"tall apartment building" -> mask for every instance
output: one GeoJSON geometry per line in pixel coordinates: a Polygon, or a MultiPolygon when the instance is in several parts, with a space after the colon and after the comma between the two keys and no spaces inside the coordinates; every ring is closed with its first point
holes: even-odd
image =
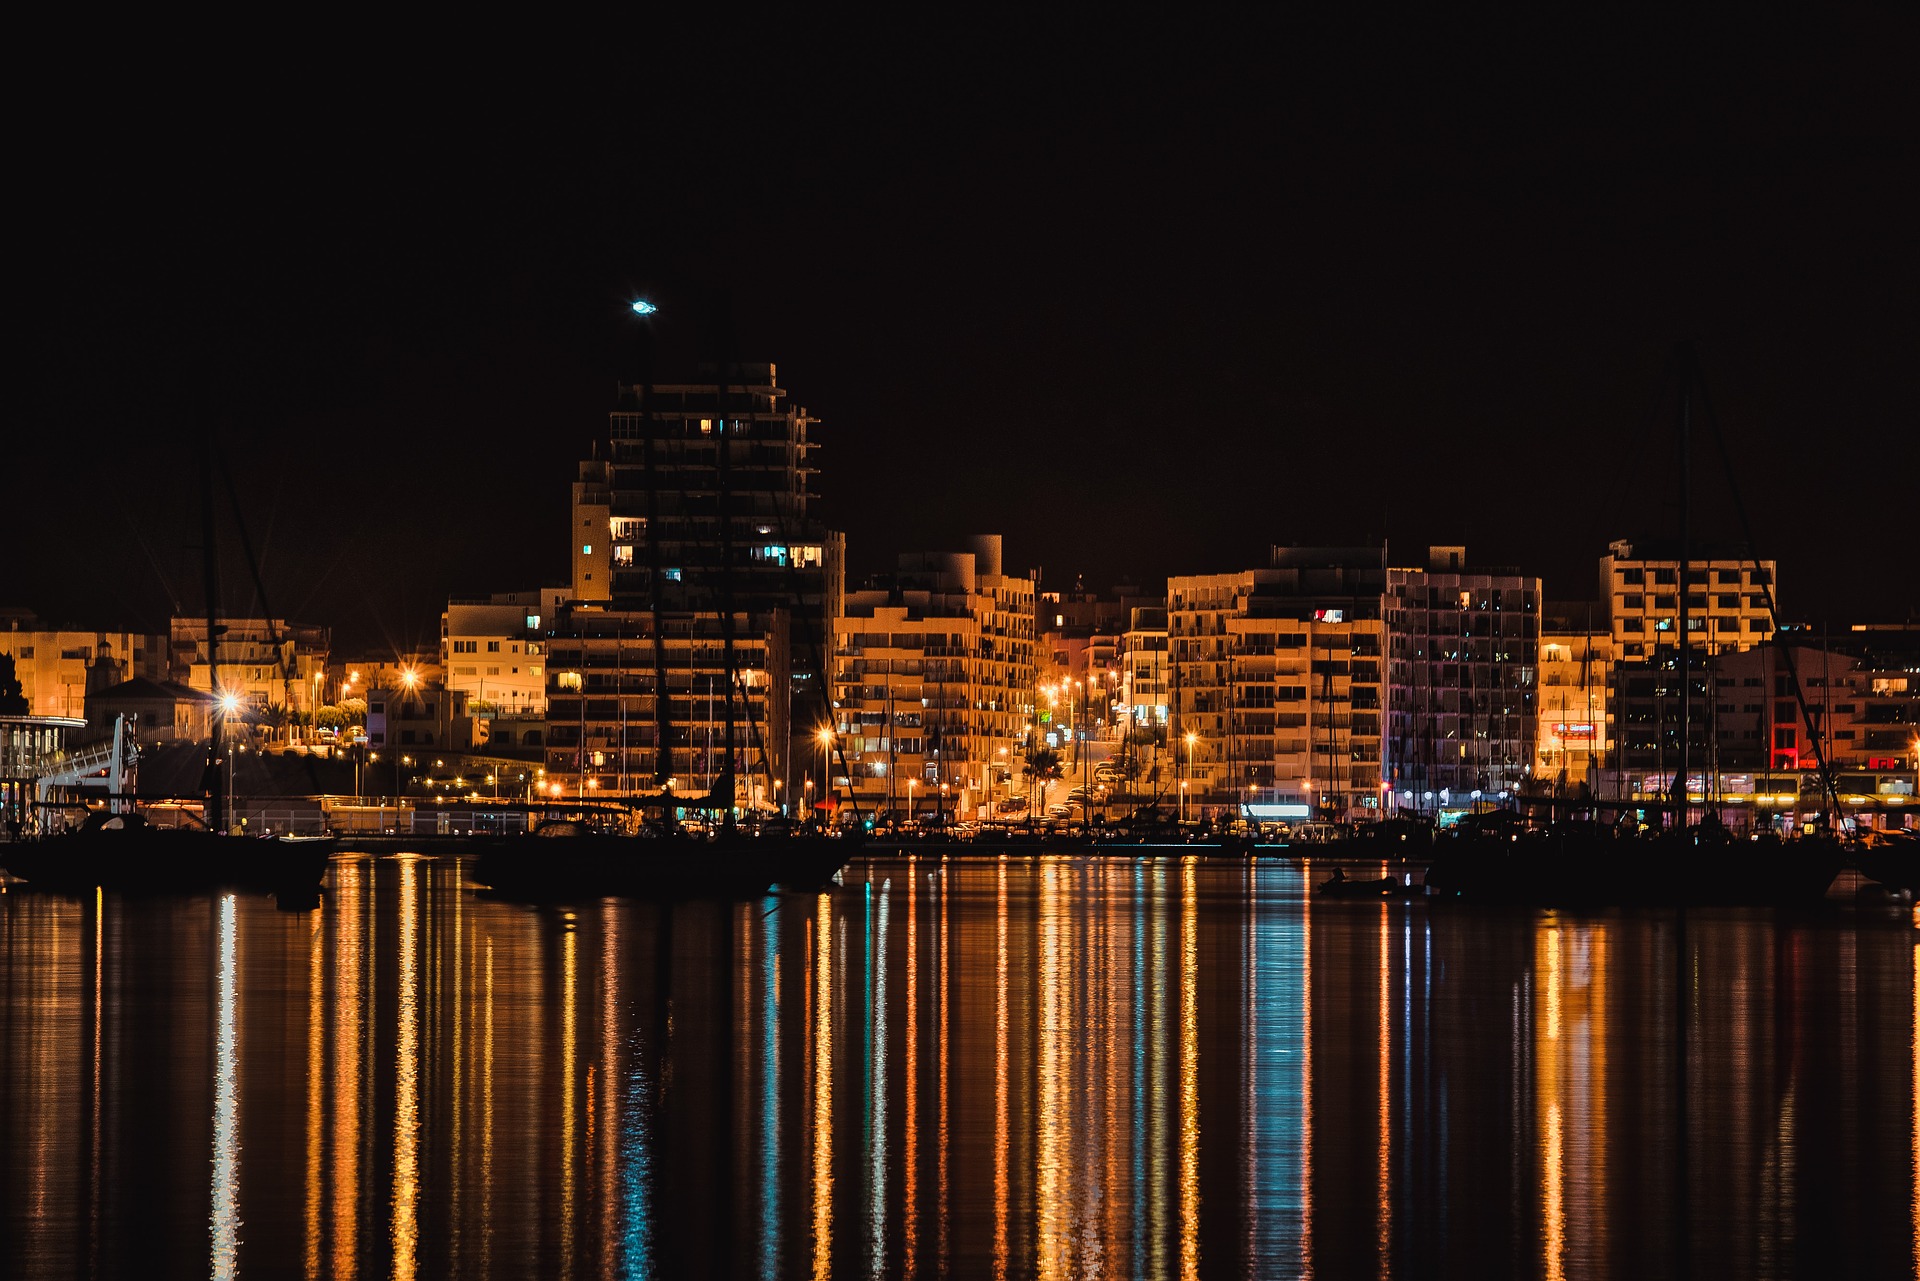
{"type": "Polygon", "coordinates": [[[1389,569],[1386,606],[1389,641],[1389,705],[1386,780],[1401,806],[1426,812],[1512,796],[1533,775],[1538,724],[1537,679],[1540,650],[1541,581],[1510,568],[1470,569],[1463,546],[1430,547],[1427,567],[1389,569]]]}
{"type": "Polygon", "coordinates": [[[1127,710],[1127,727],[1157,727],[1163,730],[1168,726],[1171,712],[1167,612],[1164,605],[1135,607],[1131,610],[1128,627],[1121,637],[1119,657],[1122,673],[1123,702],[1127,710]]]}
{"type": "Polygon", "coordinates": [[[1539,648],[1539,727],[1533,774],[1564,793],[1595,785],[1597,772],[1606,767],[1614,746],[1610,696],[1613,689],[1614,649],[1603,606],[1591,602],[1547,603],[1542,612],[1539,648]]]}
{"type": "Polygon", "coordinates": [[[731,771],[742,799],[769,806],[792,771],[796,727],[828,718],[827,681],[832,625],[844,587],[844,536],[819,525],[808,514],[815,418],[789,401],[770,364],[734,366],[724,382],[630,387],[610,416],[605,455],[582,462],[572,498],[572,582],[547,640],[548,776],[589,792],[651,790],[670,778],[677,793],[705,793],[731,771]]]}
{"type": "Polygon", "coordinates": [[[1679,548],[1675,542],[1614,541],[1599,562],[1601,600],[1607,602],[1611,637],[1617,662],[1610,705],[1619,747],[1610,769],[1633,794],[1664,794],[1666,786],[1648,783],[1650,777],[1663,774],[1670,780],[1680,761],[1682,729],[1685,725],[1690,774],[1709,768],[1709,753],[1717,748],[1711,727],[1716,701],[1712,691],[1711,656],[1760,648],[1773,638],[1773,621],[1768,609],[1768,592],[1779,605],[1775,562],[1751,562],[1729,548],[1701,541],[1690,547],[1686,582],[1688,702],[1681,704],[1681,596],[1679,548]]]}
{"type": "Polygon", "coordinates": [[[11,614],[0,632],[0,652],[11,657],[31,716],[84,719],[87,696],[131,679],[166,680],[168,673],[167,637],[159,635],[51,627],[29,614],[11,614]]]}
{"type": "MultiPolygon", "coordinates": [[[[1679,621],[1679,553],[1677,543],[1620,540],[1610,543],[1608,554],[1599,559],[1599,599],[1605,603],[1615,653],[1625,662],[1654,658],[1658,649],[1674,649],[1679,621]]],[[[1775,561],[1749,561],[1723,547],[1702,543],[1690,549],[1687,596],[1688,624],[1694,648],[1709,653],[1752,648],[1769,640],[1773,629],[1766,602],[1768,587],[1777,583],[1775,561]]],[[[1774,585],[1774,605],[1780,604],[1774,585]]]]}
{"type": "Polygon", "coordinates": [[[1382,753],[1385,548],[1273,548],[1271,567],[1228,574],[1170,578],[1167,604],[1172,706],[1170,742],[1187,795],[1188,811],[1234,814],[1246,803],[1300,806],[1341,818],[1379,813],[1382,753]]]}
{"type": "Polygon", "coordinates": [[[838,748],[828,775],[837,785],[850,786],[862,809],[978,817],[1004,790],[1016,769],[1034,707],[1036,635],[1034,578],[1003,573],[1001,537],[974,537],[966,553],[905,555],[890,581],[847,593],[837,629],[835,677],[838,748]]]}

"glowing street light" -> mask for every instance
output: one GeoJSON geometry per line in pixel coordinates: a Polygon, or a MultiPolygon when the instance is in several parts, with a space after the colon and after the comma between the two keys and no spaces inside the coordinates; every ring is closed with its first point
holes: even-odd
{"type": "Polygon", "coordinates": [[[630,305],[633,313],[640,316],[651,316],[658,312],[658,307],[645,299],[636,299],[630,305]]]}

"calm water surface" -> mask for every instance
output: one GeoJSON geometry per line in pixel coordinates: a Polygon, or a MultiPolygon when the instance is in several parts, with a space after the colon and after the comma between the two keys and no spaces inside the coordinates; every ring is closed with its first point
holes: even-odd
{"type": "Polygon", "coordinates": [[[1654,912],[1567,916],[1434,905],[1312,901],[1295,866],[1200,860],[863,860],[836,891],[729,905],[600,901],[539,910],[476,898],[456,861],[339,859],[321,910],[299,914],[254,897],[0,897],[0,1274],[278,1277],[603,1276],[932,1277],[1903,1276],[1915,1271],[1920,1068],[1914,920],[1902,912],[1844,907],[1811,919],[1756,911],[1654,912]]]}

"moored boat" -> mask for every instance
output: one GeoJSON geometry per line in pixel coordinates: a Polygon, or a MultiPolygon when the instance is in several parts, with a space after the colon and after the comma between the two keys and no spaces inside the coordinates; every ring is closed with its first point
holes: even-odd
{"type": "Polygon", "coordinates": [[[310,891],[320,883],[335,844],[332,837],[257,837],[217,833],[200,828],[158,827],[137,813],[94,813],[73,830],[0,848],[0,864],[27,889],[77,893],[94,887],[137,892],[161,891],[196,892],[225,887],[271,891],[310,891]]]}

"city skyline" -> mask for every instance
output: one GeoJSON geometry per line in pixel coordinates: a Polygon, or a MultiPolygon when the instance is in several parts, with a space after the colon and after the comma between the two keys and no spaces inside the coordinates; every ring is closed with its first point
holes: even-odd
{"type": "MultiPolygon", "coordinates": [[[[1671,50],[1549,29],[1374,33],[1308,30],[1249,26],[1239,52],[1043,30],[1021,55],[965,41],[914,65],[824,60],[802,96],[790,75],[747,76],[718,101],[693,94],[694,69],[662,67],[646,102],[495,103],[455,118],[400,111],[378,131],[355,130],[316,107],[266,99],[275,145],[254,146],[258,122],[183,133],[184,101],[131,121],[117,103],[97,108],[120,138],[112,170],[77,163],[83,120],[34,140],[27,395],[0,502],[15,557],[5,601],[64,622],[146,626],[198,598],[198,442],[219,426],[278,615],[333,624],[344,641],[402,649],[430,643],[444,599],[562,581],[567,487],[632,356],[631,297],[656,300],[660,376],[690,378],[714,354],[768,362],[821,425],[821,519],[845,532],[856,577],[984,528],[1005,532],[1010,560],[1095,586],[1257,566],[1276,544],[1457,544],[1545,578],[1550,597],[1583,597],[1607,542],[1669,532],[1673,449],[1647,408],[1676,342],[1696,342],[1765,556],[1781,561],[1789,616],[1836,622],[1906,618],[1914,600],[1887,595],[1911,535],[1873,477],[1914,421],[1911,121],[1883,32],[1782,29],[1677,33],[1671,50]],[[125,183],[164,194],[131,218],[113,197],[125,183]]],[[[1703,439],[1695,468],[1701,533],[1733,537],[1718,460],[1703,439]]],[[[238,546],[227,546],[228,608],[249,613],[238,546]]]]}

